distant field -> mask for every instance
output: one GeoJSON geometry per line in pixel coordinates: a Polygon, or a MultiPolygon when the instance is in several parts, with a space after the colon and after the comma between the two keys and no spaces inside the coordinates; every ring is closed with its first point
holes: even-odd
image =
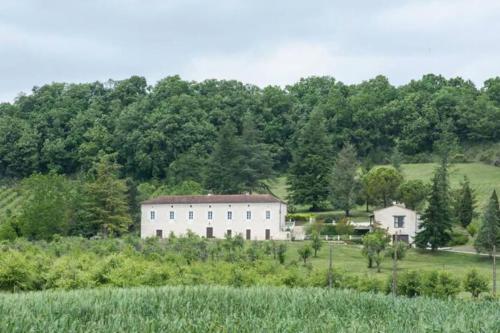
{"type": "MultiPolygon", "coordinates": [[[[479,206],[481,207],[485,205],[489,196],[494,188],[500,193],[500,168],[494,166],[478,163],[463,163],[452,165],[449,170],[451,187],[456,188],[463,179],[464,175],[468,177],[472,187],[476,192],[479,206]]],[[[432,176],[437,164],[426,163],[420,164],[404,164],[402,167],[404,175],[406,179],[420,179],[427,182],[431,180],[432,176]]],[[[272,192],[280,198],[286,199],[288,193],[286,183],[286,177],[282,176],[269,183],[271,187],[272,192]]],[[[296,207],[299,209],[305,209],[308,207],[296,207]]]]}
{"type": "MultiPolygon", "coordinates": [[[[454,164],[449,168],[451,188],[457,188],[465,176],[468,177],[472,187],[476,192],[479,206],[481,207],[485,205],[494,188],[500,193],[500,168],[493,166],[480,163],[462,163],[460,164],[454,164]]],[[[403,173],[406,179],[420,179],[426,181],[431,181],[434,170],[438,166],[435,164],[430,163],[426,164],[403,164],[403,173]]]]}
{"type": "Polygon", "coordinates": [[[0,219],[6,215],[9,210],[13,212],[18,208],[21,202],[22,198],[16,190],[15,188],[2,186],[0,189],[0,219]]]}
{"type": "Polygon", "coordinates": [[[500,327],[500,302],[468,302],[457,300],[450,301],[422,298],[410,299],[347,291],[310,288],[290,288],[268,287],[237,288],[210,286],[194,287],[175,287],[83,290],[66,292],[60,291],[49,291],[3,295],[0,299],[0,331],[5,332],[210,332],[413,332],[500,332],[500,327]]]}

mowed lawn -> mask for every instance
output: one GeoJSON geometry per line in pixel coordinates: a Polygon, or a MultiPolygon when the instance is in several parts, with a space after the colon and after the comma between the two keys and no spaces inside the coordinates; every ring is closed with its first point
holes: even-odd
{"type": "MultiPolygon", "coordinates": [[[[472,254],[463,254],[447,252],[442,251],[435,253],[425,250],[410,249],[407,253],[406,257],[402,260],[398,262],[398,271],[402,272],[410,270],[424,271],[437,270],[443,270],[448,271],[462,280],[471,269],[477,269],[479,273],[483,275],[489,279],[491,285],[491,264],[492,260],[486,256],[480,256],[472,254]]],[[[378,278],[385,281],[392,272],[392,258],[386,257],[382,263],[381,273],[377,273],[376,269],[371,269],[367,268],[367,259],[361,254],[361,245],[351,245],[333,244],[333,267],[341,272],[378,278]]],[[[321,267],[328,268],[329,248],[328,243],[324,242],[317,258],[310,258],[311,262],[314,267],[321,267]]],[[[305,243],[303,242],[290,242],[287,254],[287,260],[300,260],[296,250],[305,243]]],[[[497,285],[500,285],[500,276],[497,276],[497,285]]]]}
{"type": "MultiPolygon", "coordinates": [[[[500,167],[493,166],[480,163],[461,163],[457,164],[452,164],[449,169],[450,182],[451,188],[458,188],[465,175],[470,181],[471,186],[476,192],[478,203],[478,208],[484,207],[494,188],[500,193],[500,167]]],[[[432,179],[434,171],[438,165],[433,163],[421,163],[419,164],[403,164],[402,167],[403,176],[408,180],[418,179],[429,183],[432,179]]],[[[286,176],[281,176],[269,182],[272,193],[282,199],[286,199],[288,194],[286,180],[286,176]]],[[[307,207],[298,206],[300,210],[307,207]]],[[[362,209],[363,207],[357,207],[362,209]]]]}
{"type": "MultiPolygon", "coordinates": [[[[451,188],[458,188],[465,175],[467,176],[470,182],[471,186],[476,192],[478,203],[478,208],[481,208],[485,206],[489,197],[494,189],[498,192],[500,192],[500,168],[493,166],[480,163],[461,163],[457,164],[452,164],[449,169],[450,181],[451,188]]],[[[405,179],[419,179],[425,181],[430,182],[437,164],[429,163],[425,163],[423,164],[404,164],[402,168],[405,179]]]]}

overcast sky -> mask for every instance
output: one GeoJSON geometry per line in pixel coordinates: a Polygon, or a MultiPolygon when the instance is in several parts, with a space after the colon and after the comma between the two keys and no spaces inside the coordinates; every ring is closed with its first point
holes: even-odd
{"type": "Polygon", "coordinates": [[[329,75],[347,83],[361,82],[378,74],[386,75],[393,84],[400,85],[430,72],[472,79],[479,87],[486,78],[500,76],[500,0],[433,0],[299,1],[248,0],[244,1],[144,0],[0,0],[0,101],[12,101],[21,91],[29,92],[33,86],[57,81],[76,82],[126,78],[132,75],[144,75],[151,84],[168,75],[180,74],[184,79],[201,80],[209,78],[236,79],[261,86],[270,84],[285,85],[311,75],[329,75]]]}

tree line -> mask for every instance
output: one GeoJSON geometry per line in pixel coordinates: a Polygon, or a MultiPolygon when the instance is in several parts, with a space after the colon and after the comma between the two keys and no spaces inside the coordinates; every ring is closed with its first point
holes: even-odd
{"type": "Polygon", "coordinates": [[[34,88],[29,95],[19,95],[13,103],[0,103],[0,176],[22,178],[37,172],[75,174],[89,171],[102,154],[113,154],[120,167],[120,177],[130,177],[135,180],[163,179],[171,184],[193,181],[214,192],[236,192],[264,187],[262,180],[276,172],[321,174],[316,171],[331,163],[347,141],[353,144],[360,160],[375,163],[386,162],[389,157],[396,159],[398,154],[408,159],[417,160],[435,152],[435,144],[446,130],[459,145],[499,142],[500,133],[500,78],[488,79],[480,90],[470,81],[459,78],[446,79],[441,76],[431,74],[398,87],[391,85],[386,77],[379,76],[358,84],[347,85],[330,77],[310,77],[283,88],[272,86],[261,88],[236,81],[207,80],[202,82],[186,81],[177,76],[168,77],[151,86],[143,77],[134,76],[126,80],[77,84],[54,83],[34,88]]]}

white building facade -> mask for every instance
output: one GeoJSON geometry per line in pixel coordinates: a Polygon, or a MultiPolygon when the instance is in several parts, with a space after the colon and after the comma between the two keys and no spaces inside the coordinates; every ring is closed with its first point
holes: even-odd
{"type": "Polygon", "coordinates": [[[141,206],[141,238],[155,237],[166,238],[172,233],[177,236],[185,235],[189,230],[203,237],[210,238],[224,238],[226,234],[233,236],[240,234],[247,240],[284,240],[290,237],[285,221],[287,210],[287,204],[272,195],[257,195],[243,194],[241,195],[208,195],[186,196],[164,196],[144,201],[141,206]]]}
{"type": "Polygon", "coordinates": [[[374,211],[374,213],[371,218],[371,224],[387,231],[393,241],[397,236],[398,240],[404,241],[410,244],[414,243],[416,234],[419,230],[418,226],[420,222],[420,218],[416,211],[404,207],[404,205],[394,204],[394,205],[374,211]]]}

